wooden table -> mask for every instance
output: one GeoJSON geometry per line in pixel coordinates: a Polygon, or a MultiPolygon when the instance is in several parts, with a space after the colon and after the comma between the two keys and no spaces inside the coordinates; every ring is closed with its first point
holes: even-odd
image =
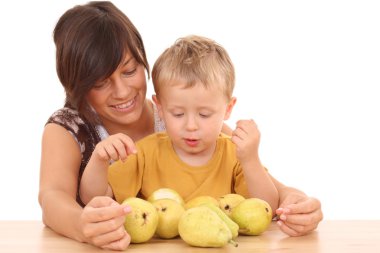
{"type": "MultiPolygon", "coordinates": [[[[320,252],[345,253],[355,252],[356,253],[380,253],[380,220],[374,221],[323,221],[319,226],[317,230],[308,235],[300,237],[289,237],[281,232],[277,227],[276,224],[272,224],[268,231],[259,236],[239,236],[236,240],[240,245],[236,248],[231,245],[220,248],[198,248],[189,246],[179,238],[170,240],[153,239],[146,243],[142,244],[132,244],[126,251],[139,253],[150,252],[158,253],[161,252],[170,253],[215,252],[252,252],[256,253],[269,252],[282,252],[287,253],[291,252],[308,253],[320,252]]],[[[36,252],[41,253],[74,253],[79,252],[83,253],[90,252],[116,252],[110,251],[102,250],[87,244],[77,242],[59,235],[43,225],[41,221],[0,221],[0,253],[22,253],[20,252],[32,253],[36,252]]]]}

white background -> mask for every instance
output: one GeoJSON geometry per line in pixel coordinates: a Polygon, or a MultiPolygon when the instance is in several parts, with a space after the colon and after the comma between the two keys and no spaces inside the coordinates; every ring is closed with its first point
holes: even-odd
{"type": "MultiPolygon", "coordinates": [[[[254,118],[262,133],[260,148],[262,161],[276,178],[286,184],[296,187],[321,200],[326,219],[379,219],[380,209],[379,193],[380,145],[380,5],[378,1],[335,1],[204,1],[200,0],[184,1],[141,1],[113,1],[116,5],[128,15],[143,37],[151,66],[160,53],[178,38],[190,34],[204,35],[217,41],[226,48],[235,64],[237,75],[235,95],[238,99],[232,119],[227,122],[232,128],[238,118],[254,118]]],[[[0,219],[41,219],[41,212],[37,201],[38,191],[41,136],[45,122],[52,113],[63,105],[64,93],[55,73],[55,50],[52,38],[52,31],[60,15],[69,8],[86,1],[6,1],[1,4],[0,27],[0,55],[1,163],[0,190],[1,198],[0,219]]]]}

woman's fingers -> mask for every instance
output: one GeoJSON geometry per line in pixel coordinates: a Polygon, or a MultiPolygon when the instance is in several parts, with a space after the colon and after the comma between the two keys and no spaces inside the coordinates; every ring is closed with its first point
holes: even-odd
{"type": "Polygon", "coordinates": [[[130,242],[130,238],[129,234],[125,231],[124,226],[122,226],[117,229],[107,233],[98,235],[98,236],[92,238],[92,240],[93,244],[97,246],[102,248],[113,249],[117,249],[117,250],[126,248],[129,244],[130,242]]]}
{"type": "Polygon", "coordinates": [[[290,236],[301,236],[306,234],[316,229],[318,223],[314,224],[303,225],[295,224],[290,223],[279,220],[277,223],[282,231],[290,236]]]}
{"type": "Polygon", "coordinates": [[[102,246],[101,248],[105,249],[116,250],[124,250],[129,246],[131,239],[128,233],[126,232],[125,231],[125,236],[123,237],[119,240],[117,240],[102,246]]]}

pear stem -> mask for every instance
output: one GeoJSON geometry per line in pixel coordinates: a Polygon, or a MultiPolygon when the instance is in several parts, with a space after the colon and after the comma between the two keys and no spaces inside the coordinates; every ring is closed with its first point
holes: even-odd
{"type": "Polygon", "coordinates": [[[238,247],[238,243],[235,241],[231,239],[230,241],[229,239],[229,243],[233,245],[234,247],[238,247]]]}

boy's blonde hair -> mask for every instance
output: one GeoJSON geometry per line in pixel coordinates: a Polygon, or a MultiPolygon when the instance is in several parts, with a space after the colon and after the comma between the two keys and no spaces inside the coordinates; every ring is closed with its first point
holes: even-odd
{"type": "Polygon", "coordinates": [[[185,85],[186,88],[191,87],[198,83],[202,83],[206,89],[212,85],[218,85],[228,100],[232,97],[235,81],[235,76],[234,67],[228,54],[224,48],[211,39],[199,36],[191,35],[177,40],[174,44],[163,52],[154,64],[152,72],[152,79],[156,95],[159,97],[160,89],[163,85],[174,85],[178,82],[185,85]]]}

